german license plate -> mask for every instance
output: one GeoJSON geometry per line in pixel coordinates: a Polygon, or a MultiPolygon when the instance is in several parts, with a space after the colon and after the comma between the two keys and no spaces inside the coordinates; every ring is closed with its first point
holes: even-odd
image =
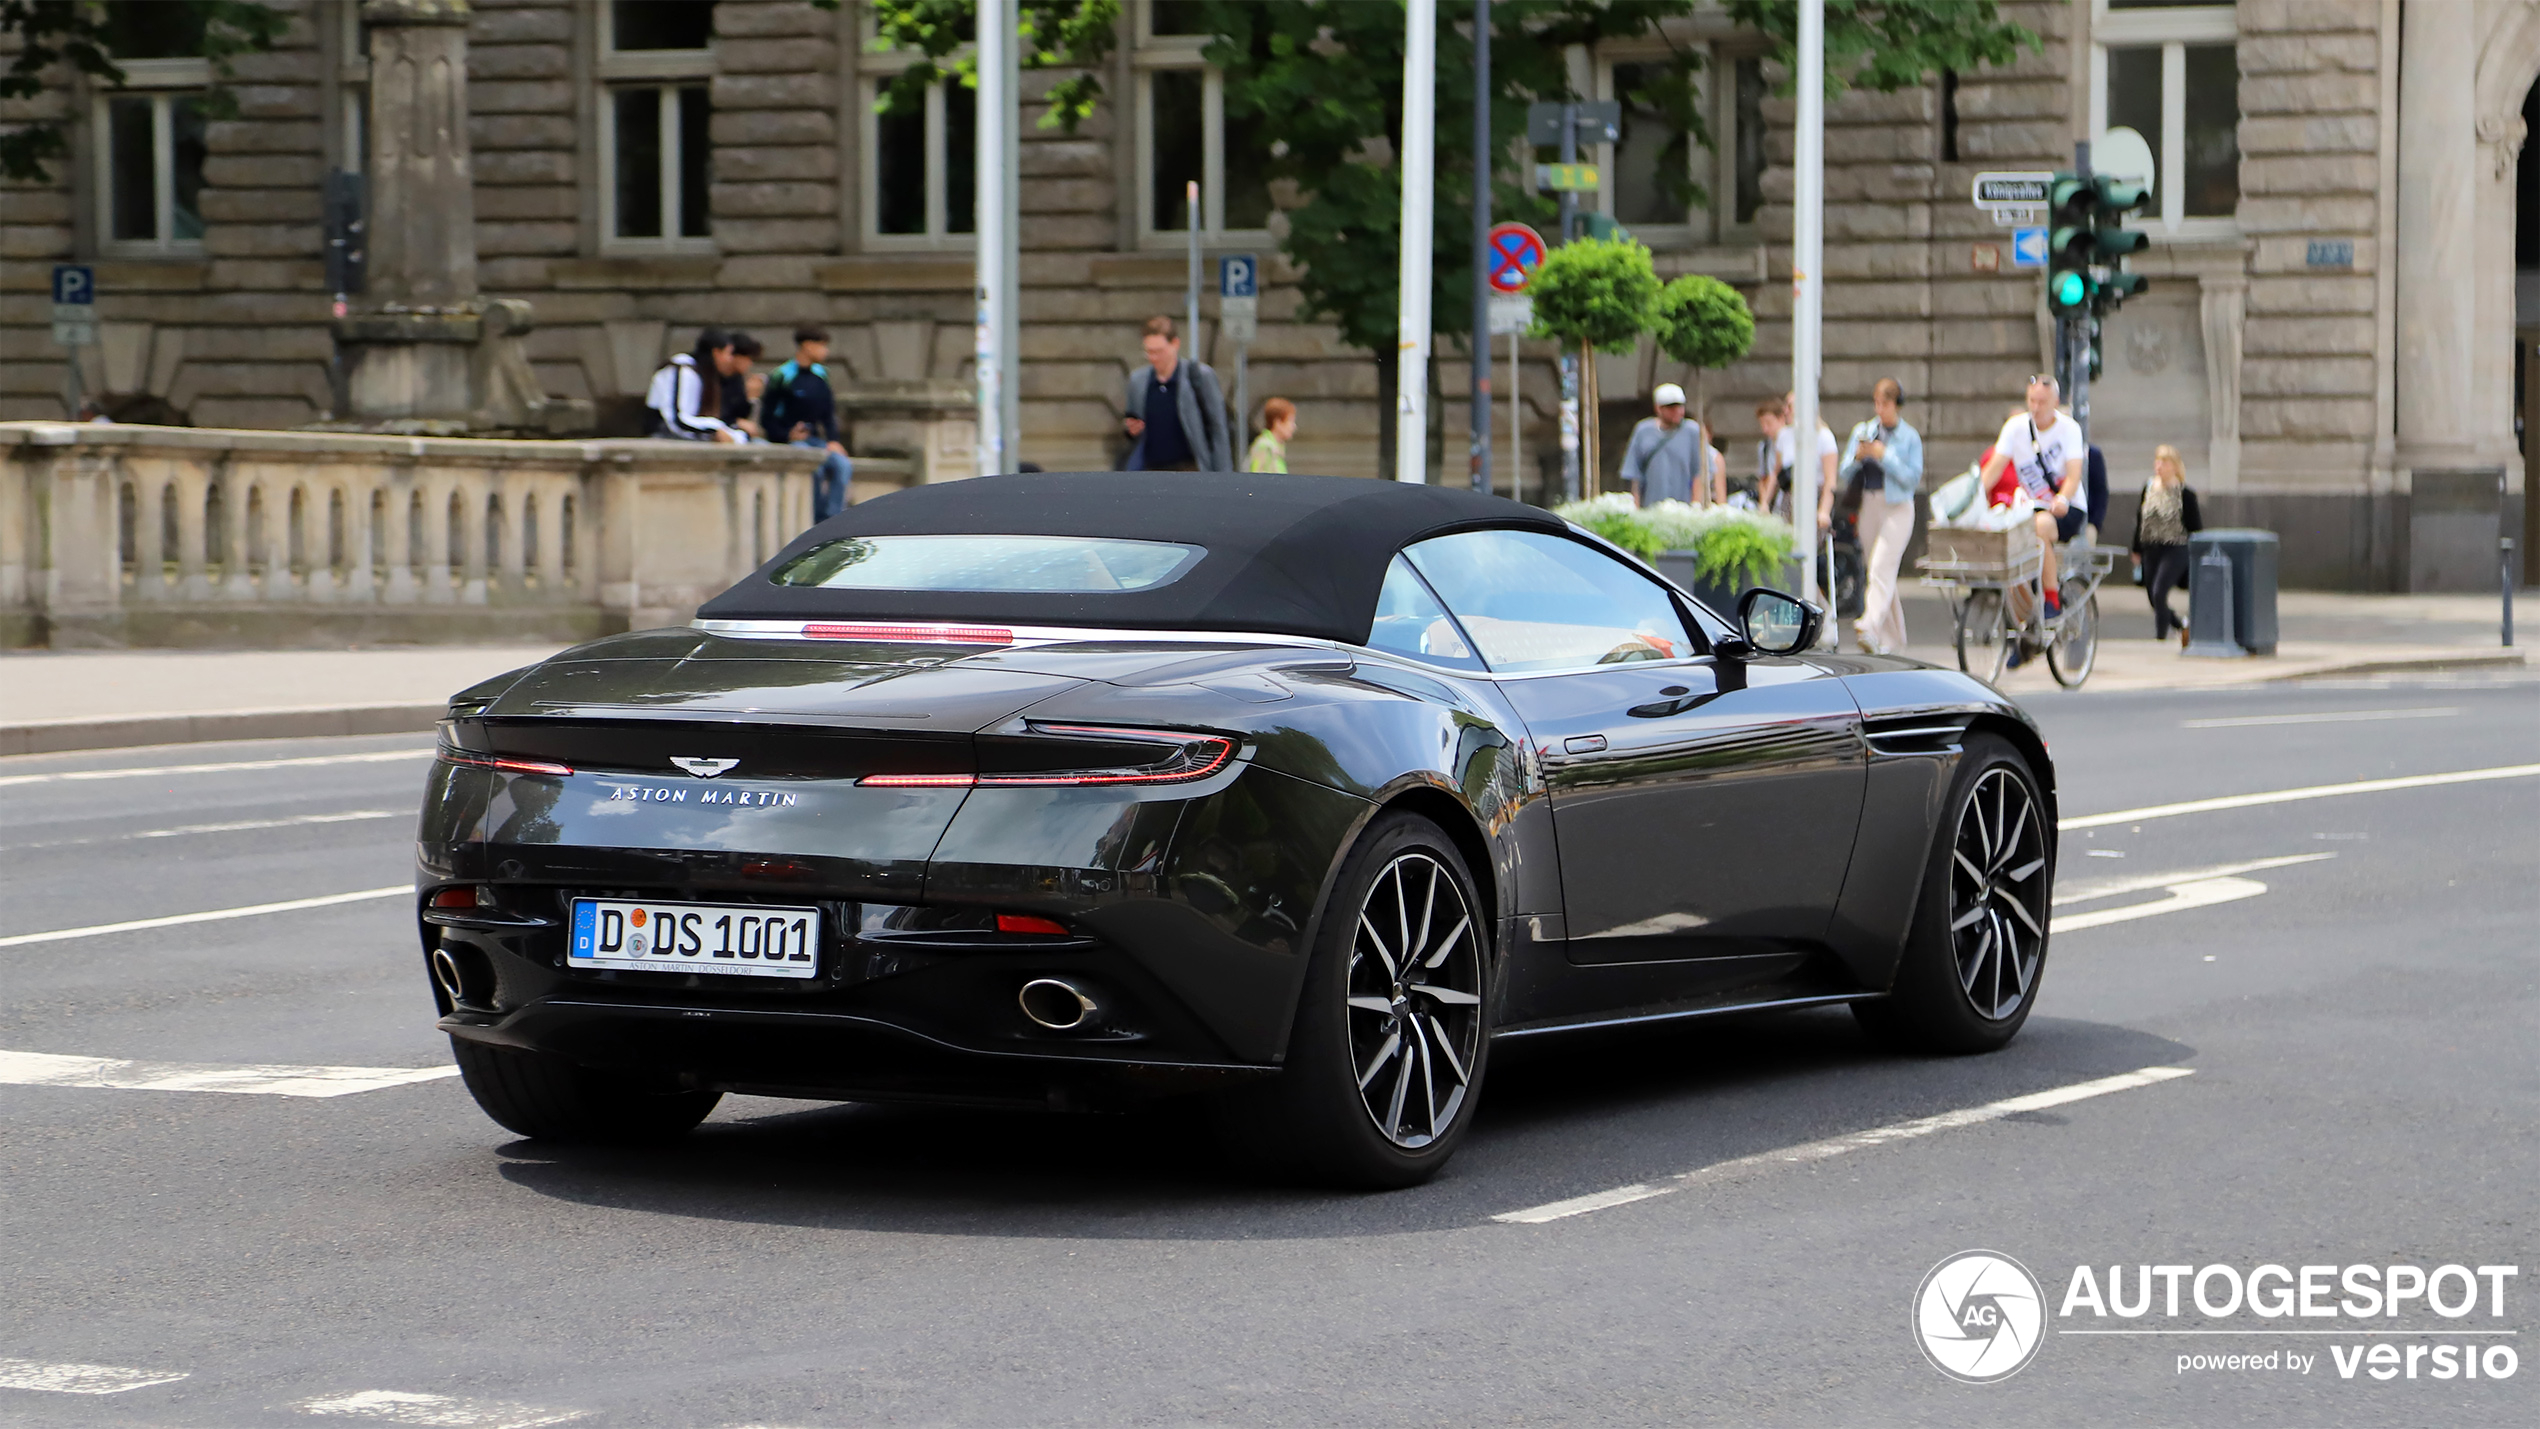
{"type": "Polygon", "coordinates": [[[634,970],[803,979],[816,977],[821,913],[813,908],[579,899],[574,902],[568,965],[586,969],[634,970]]]}

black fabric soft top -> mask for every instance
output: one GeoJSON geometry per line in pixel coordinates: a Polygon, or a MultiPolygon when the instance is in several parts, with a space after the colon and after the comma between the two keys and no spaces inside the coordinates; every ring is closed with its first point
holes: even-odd
{"type": "Polygon", "coordinates": [[[1262,474],[1102,472],[999,475],[910,488],[851,508],[800,535],[766,565],[699,608],[700,619],[932,620],[1110,628],[1262,632],[1362,643],[1368,638],[1388,562],[1404,546],[1451,531],[1498,527],[1564,532],[1567,524],[1543,510],[1469,490],[1355,478],[1262,474]],[[1176,580],[1145,590],[1080,594],[846,590],[778,585],[770,575],[807,550],[842,537],[910,534],[1103,536],[1198,545],[1207,554],[1176,580]]]}

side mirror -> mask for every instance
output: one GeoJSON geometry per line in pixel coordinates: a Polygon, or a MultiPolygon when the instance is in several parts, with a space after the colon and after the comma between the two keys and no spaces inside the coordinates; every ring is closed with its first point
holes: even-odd
{"type": "Polygon", "coordinates": [[[1751,588],[1740,599],[1737,609],[1738,626],[1757,655],[1792,656],[1815,646],[1822,613],[1793,596],[1764,588],[1751,588]]]}

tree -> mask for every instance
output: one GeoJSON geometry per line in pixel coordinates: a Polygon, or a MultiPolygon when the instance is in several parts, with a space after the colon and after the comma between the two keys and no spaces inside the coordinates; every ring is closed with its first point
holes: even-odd
{"type": "MultiPolygon", "coordinates": [[[[1995,0],[1826,0],[1824,42],[1826,86],[1829,98],[1850,87],[1888,93],[1922,83],[1935,73],[2011,63],[2020,49],[2041,50],[2042,40],[2023,26],[2000,20],[1995,0]]],[[[1764,35],[1771,43],[1770,56],[1787,71],[1794,67],[1799,7],[1786,0],[1728,0],[1727,10],[1736,24],[1764,35]]]]}
{"type": "Polygon", "coordinates": [[[1658,326],[1662,288],[1655,273],[1650,250],[1633,241],[1586,238],[1553,249],[1537,269],[1526,290],[1533,301],[1535,325],[1530,335],[1578,345],[1581,358],[1582,465],[1592,488],[1601,477],[1599,398],[1592,349],[1620,354],[1634,351],[1641,335],[1658,326]]]}
{"type": "MultiPolygon", "coordinates": [[[[1113,47],[1121,11],[1119,0],[1020,0],[1019,10],[1020,68],[1027,71],[1062,68],[1074,71],[1051,86],[1041,126],[1074,132],[1104,93],[1096,71],[1113,47]]],[[[873,6],[877,40],[887,47],[917,49],[921,58],[890,80],[877,101],[879,113],[918,113],[928,87],[948,78],[968,89],[977,87],[976,56],[969,49],[975,37],[976,0],[878,0],[873,6]]],[[[840,0],[810,0],[817,8],[836,9],[840,0]]]]}
{"type": "MultiPolygon", "coordinates": [[[[82,0],[0,0],[0,35],[16,35],[19,46],[0,82],[0,100],[30,100],[42,95],[49,71],[63,63],[100,84],[120,88],[126,76],[114,58],[201,57],[212,61],[214,82],[203,98],[203,112],[213,120],[235,117],[235,98],[227,86],[231,61],[240,54],[271,49],[287,28],[290,18],[277,8],[251,0],[177,0],[147,5],[131,0],[105,6],[82,0]]],[[[49,164],[68,155],[65,120],[39,118],[0,134],[0,181],[40,184],[49,181],[49,164]]]]}
{"type": "Polygon", "coordinates": [[[1743,358],[1751,348],[1755,333],[1754,317],[1744,297],[1727,284],[1705,275],[1686,275],[1669,282],[1658,298],[1655,329],[1659,350],[1695,369],[1695,418],[1709,434],[1705,376],[1709,369],[1724,367],[1743,358]]]}

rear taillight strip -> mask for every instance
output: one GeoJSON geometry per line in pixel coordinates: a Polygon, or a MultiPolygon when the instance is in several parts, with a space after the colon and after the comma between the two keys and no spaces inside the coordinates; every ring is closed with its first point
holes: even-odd
{"type": "Polygon", "coordinates": [[[575,772],[572,766],[548,761],[534,760],[463,751],[443,743],[436,750],[436,756],[440,761],[459,766],[488,769],[506,773],[555,776],[570,776],[575,772]]]}
{"type": "Polygon", "coordinates": [[[801,630],[802,638],[824,640],[865,640],[882,642],[976,644],[1005,646],[1015,644],[1013,629],[1000,627],[924,624],[806,623],[801,630]]]}
{"type": "Polygon", "coordinates": [[[1098,739],[1151,741],[1181,746],[1174,760],[1153,766],[984,775],[944,773],[866,775],[857,780],[859,786],[893,788],[1063,787],[1178,784],[1203,780],[1221,771],[1233,758],[1237,741],[1222,735],[1197,735],[1184,731],[1076,725],[1033,725],[1034,733],[1098,739]]]}

